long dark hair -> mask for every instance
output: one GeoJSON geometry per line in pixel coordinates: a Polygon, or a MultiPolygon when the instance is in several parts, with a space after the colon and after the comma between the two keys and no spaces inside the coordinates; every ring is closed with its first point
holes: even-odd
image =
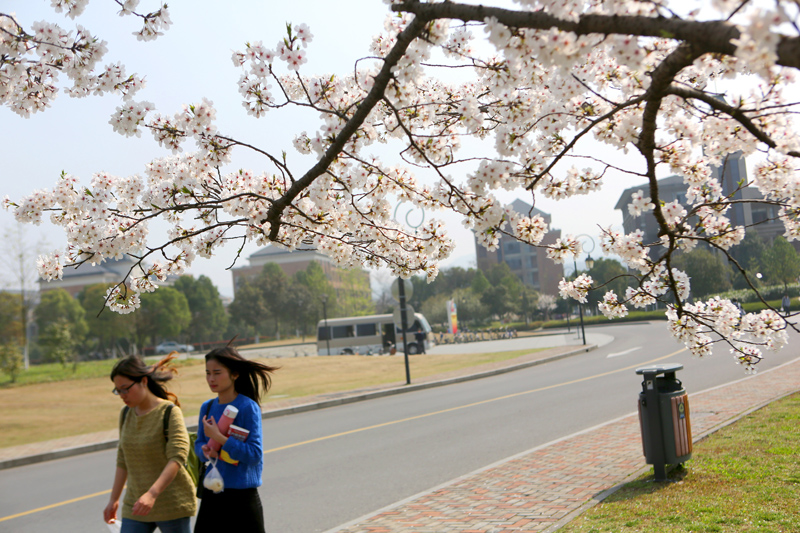
{"type": "Polygon", "coordinates": [[[243,358],[236,349],[230,346],[214,349],[205,355],[205,361],[215,360],[237,376],[234,382],[234,388],[236,392],[250,398],[260,405],[261,398],[268,392],[272,384],[271,374],[280,368],[243,358]]]}
{"type": "Polygon", "coordinates": [[[112,370],[110,377],[112,381],[117,376],[123,376],[135,382],[141,382],[144,377],[148,378],[147,383],[148,389],[157,397],[168,400],[181,407],[177,397],[174,393],[167,391],[165,383],[172,379],[177,374],[177,370],[171,362],[176,356],[172,354],[165,357],[157,363],[151,366],[146,365],[143,360],[136,356],[129,356],[124,358],[117,362],[112,370]]]}

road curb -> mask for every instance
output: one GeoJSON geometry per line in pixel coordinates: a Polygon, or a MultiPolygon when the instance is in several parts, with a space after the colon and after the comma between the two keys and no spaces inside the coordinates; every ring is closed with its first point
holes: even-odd
{"type": "MultiPolygon", "coordinates": [[[[401,394],[449,385],[493,376],[515,371],[547,363],[596,349],[597,345],[589,344],[557,355],[488,371],[435,381],[420,383],[344,396],[337,398],[266,411],[262,413],[262,419],[266,419],[295,414],[401,394]]],[[[7,469],[111,449],[117,447],[118,439],[114,439],[95,443],[35,454],[29,456],[0,460],[0,470],[7,469]]],[[[187,425],[188,431],[197,431],[197,425],[187,425]]]]}

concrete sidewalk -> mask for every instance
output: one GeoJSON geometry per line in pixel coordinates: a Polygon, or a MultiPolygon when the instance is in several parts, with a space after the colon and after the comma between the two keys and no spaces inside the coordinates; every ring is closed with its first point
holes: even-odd
{"type": "MultiPolygon", "coordinates": [[[[644,463],[638,415],[630,415],[514,456],[331,530],[325,533],[382,533],[399,532],[430,533],[500,533],[524,531],[553,532],[593,505],[605,498],[625,482],[646,473],[652,468],[644,463]]],[[[721,387],[690,395],[690,410],[693,438],[695,442],[752,411],[800,389],[800,359],[721,387]]]]}

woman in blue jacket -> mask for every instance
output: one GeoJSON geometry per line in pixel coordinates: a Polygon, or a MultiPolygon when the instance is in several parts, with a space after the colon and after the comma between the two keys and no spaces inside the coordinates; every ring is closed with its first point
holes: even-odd
{"type": "Polygon", "coordinates": [[[216,458],[216,467],[223,479],[224,491],[216,493],[204,488],[194,531],[198,533],[218,533],[235,526],[237,531],[264,533],[264,520],[262,504],[257,489],[261,484],[263,459],[260,399],[271,387],[271,374],[278,368],[245,359],[232,347],[214,349],[206,355],[206,376],[209,387],[218,396],[202,404],[195,450],[197,457],[216,458]],[[249,431],[246,440],[242,441],[222,434],[217,424],[227,406],[237,407],[238,411],[233,424],[249,431]],[[218,452],[208,446],[211,439],[222,445],[218,452]]]}

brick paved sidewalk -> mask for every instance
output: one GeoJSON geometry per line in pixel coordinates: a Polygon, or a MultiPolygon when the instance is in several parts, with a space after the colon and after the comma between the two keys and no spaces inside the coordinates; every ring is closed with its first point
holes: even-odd
{"type": "MultiPolygon", "coordinates": [[[[487,467],[328,532],[351,533],[452,533],[500,533],[524,531],[552,532],[583,510],[610,494],[614,488],[645,468],[638,419],[635,414],[529,451],[487,467]]],[[[800,359],[782,366],[709,391],[690,395],[691,421],[695,442],[754,409],[800,389],[800,359]]]]}

